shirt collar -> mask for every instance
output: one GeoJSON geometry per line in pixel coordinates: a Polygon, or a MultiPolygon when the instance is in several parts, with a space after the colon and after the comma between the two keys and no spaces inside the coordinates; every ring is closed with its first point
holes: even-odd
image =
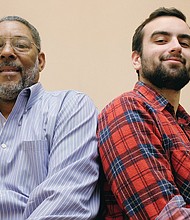
{"type": "MultiPolygon", "coordinates": [[[[155,109],[162,111],[165,109],[171,113],[173,116],[174,114],[174,110],[173,106],[169,103],[167,99],[152,88],[144,83],[140,81],[139,81],[135,84],[134,91],[136,91],[138,93],[151,103],[155,109]]],[[[183,121],[183,124],[190,124],[190,117],[189,115],[181,105],[179,105],[177,110],[177,114],[176,115],[178,119],[178,121],[183,121]]]]}
{"type": "Polygon", "coordinates": [[[140,81],[139,81],[135,84],[134,91],[138,93],[150,102],[155,108],[160,110],[162,111],[169,103],[167,99],[160,94],[155,90],[146,84],[140,81]]]}
{"type": "Polygon", "coordinates": [[[25,110],[27,110],[31,108],[34,104],[35,103],[40,99],[41,99],[42,95],[44,90],[41,84],[41,82],[40,84],[39,82],[35,84],[30,87],[23,89],[20,93],[18,97],[19,99],[19,97],[23,97],[23,96],[27,98],[28,99],[25,110]]]}

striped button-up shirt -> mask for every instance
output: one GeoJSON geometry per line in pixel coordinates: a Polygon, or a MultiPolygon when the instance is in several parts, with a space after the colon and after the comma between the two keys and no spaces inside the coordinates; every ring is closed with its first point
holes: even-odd
{"type": "Polygon", "coordinates": [[[88,96],[76,91],[68,91],[46,92],[39,83],[31,87],[23,90],[19,95],[12,111],[7,120],[0,114],[0,220],[7,220],[40,219],[62,219],[79,219],[81,220],[94,219],[99,207],[99,194],[97,186],[97,182],[99,174],[99,170],[97,162],[97,142],[96,138],[97,116],[97,111],[94,105],[88,96]]]}
{"type": "Polygon", "coordinates": [[[160,95],[155,91],[141,82],[137,82],[133,91],[123,94],[108,105],[102,112],[99,117],[98,131],[99,139],[99,149],[102,163],[105,174],[104,195],[106,209],[105,210],[105,219],[124,220],[122,219],[141,220],[156,219],[160,220],[177,219],[190,219],[190,117],[180,105],[175,116],[173,108],[164,97],[160,95]]]}

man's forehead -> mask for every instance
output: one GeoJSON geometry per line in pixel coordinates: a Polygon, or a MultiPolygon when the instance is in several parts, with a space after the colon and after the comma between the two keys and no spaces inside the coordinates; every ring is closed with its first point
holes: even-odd
{"type": "Polygon", "coordinates": [[[0,35],[7,34],[11,34],[16,35],[14,34],[19,34],[19,33],[24,35],[31,36],[31,33],[29,28],[24,24],[18,21],[3,21],[1,22],[0,23],[0,35]]]}
{"type": "Polygon", "coordinates": [[[150,37],[151,36],[153,32],[164,31],[173,34],[177,35],[186,34],[190,35],[190,31],[189,27],[186,22],[179,18],[172,16],[162,16],[153,20],[144,26],[146,27],[143,28],[144,34],[145,37],[146,35],[150,37]]]}

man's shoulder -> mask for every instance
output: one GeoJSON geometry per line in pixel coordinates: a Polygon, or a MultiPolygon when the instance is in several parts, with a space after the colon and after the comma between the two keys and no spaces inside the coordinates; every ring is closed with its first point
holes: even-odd
{"type": "Polygon", "coordinates": [[[77,100],[89,97],[84,93],[76,90],[58,90],[56,91],[45,91],[43,97],[45,99],[52,99],[64,101],[68,101],[77,100]]]}
{"type": "Polygon", "coordinates": [[[103,108],[102,112],[108,112],[113,110],[114,109],[118,109],[118,110],[124,107],[125,108],[131,103],[142,102],[142,97],[134,91],[127,91],[129,92],[125,92],[121,94],[115,98],[110,102],[103,108]]]}
{"type": "Polygon", "coordinates": [[[83,92],[75,90],[60,90],[58,91],[45,91],[42,99],[43,99],[44,102],[49,102],[53,103],[58,104],[64,108],[71,108],[69,109],[76,108],[88,108],[92,110],[97,108],[96,107],[94,103],[90,97],[86,94],[83,92]]]}
{"type": "Polygon", "coordinates": [[[85,94],[79,91],[75,90],[61,90],[47,91],[46,89],[45,94],[47,96],[58,97],[62,98],[60,97],[72,97],[81,96],[85,96],[85,94]]]}

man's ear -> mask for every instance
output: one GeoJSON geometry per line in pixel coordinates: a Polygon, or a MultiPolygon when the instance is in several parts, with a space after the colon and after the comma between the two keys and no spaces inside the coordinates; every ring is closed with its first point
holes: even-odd
{"type": "Polygon", "coordinates": [[[132,54],[132,60],[134,68],[136,71],[141,69],[141,58],[139,52],[135,51],[133,51],[132,54]]]}
{"type": "Polygon", "coordinates": [[[44,69],[45,65],[45,54],[42,52],[41,51],[38,55],[39,67],[39,72],[40,72],[44,69]]]}

